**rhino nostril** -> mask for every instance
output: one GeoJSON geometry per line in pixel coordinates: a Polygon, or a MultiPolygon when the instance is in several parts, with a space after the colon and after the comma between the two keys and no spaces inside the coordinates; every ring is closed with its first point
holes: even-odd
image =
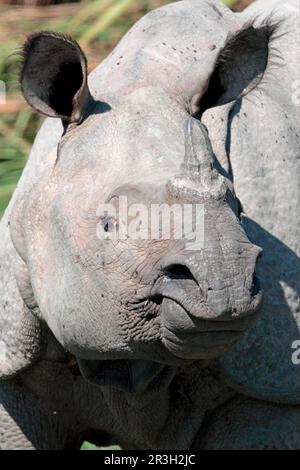
{"type": "Polygon", "coordinates": [[[161,304],[163,300],[163,296],[158,294],[153,294],[155,295],[150,296],[150,300],[154,303],[158,305],[162,305],[161,304]]]}
{"type": "Polygon", "coordinates": [[[185,266],[180,264],[174,264],[164,268],[164,271],[165,275],[172,279],[187,279],[195,281],[195,280],[189,269],[185,266]]]}

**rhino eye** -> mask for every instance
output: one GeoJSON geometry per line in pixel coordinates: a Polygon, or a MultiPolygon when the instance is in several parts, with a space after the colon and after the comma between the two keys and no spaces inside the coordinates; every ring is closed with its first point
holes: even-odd
{"type": "Polygon", "coordinates": [[[101,220],[101,223],[105,232],[110,232],[114,231],[117,226],[117,221],[115,218],[111,217],[105,217],[105,218],[101,220]]]}

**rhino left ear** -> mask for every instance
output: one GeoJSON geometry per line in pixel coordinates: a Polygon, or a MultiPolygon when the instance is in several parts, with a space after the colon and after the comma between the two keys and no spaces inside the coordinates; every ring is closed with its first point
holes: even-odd
{"type": "Polygon", "coordinates": [[[276,41],[275,34],[279,28],[280,22],[276,22],[270,17],[265,23],[256,26],[253,20],[245,24],[242,29],[229,36],[223,48],[220,52],[218,56],[204,94],[198,94],[190,100],[192,104],[191,109],[193,115],[202,115],[205,110],[231,102],[243,97],[255,89],[263,79],[265,73],[273,66],[277,64],[278,58],[278,54],[273,49],[273,41],[276,41]]]}
{"type": "Polygon", "coordinates": [[[50,32],[39,32],[29,36],[23,47],[23,61],[21,71],[21,86],[23,94],[27,102],[37,111],[45,115],[52,117],[59,117],[64,121],[68,123],[75,122],[80,122],[83,118],[86,107],[91,97],[88,89],[87,80],[87,61],[85,55],[78,44],[70,38],[50,32]]]}

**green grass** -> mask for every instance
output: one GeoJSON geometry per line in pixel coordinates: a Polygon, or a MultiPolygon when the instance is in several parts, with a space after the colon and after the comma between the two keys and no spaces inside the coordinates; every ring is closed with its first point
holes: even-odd
{"type": "Polygon", "coordinates": [[[97,446],[93,444],[88,442],[84,442],[81,447],[81,450],[121,450],[121,448],[119,446],[115,445],[104,447],[97,447],[97,446]]]}

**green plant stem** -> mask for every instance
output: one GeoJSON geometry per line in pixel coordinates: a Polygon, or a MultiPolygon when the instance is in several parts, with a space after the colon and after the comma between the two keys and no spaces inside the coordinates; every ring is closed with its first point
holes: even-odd
{"type": "Polygon", "coordinates": [[[121,16],[127,8],[135,3],[134,0],[117,0],[112,7],[107,10],[107,12],[102,15],[101,18],[92,25],[87,32],[84,33],[79,39],[80,45],[83,47],[87,47],[94,39],[114,22],[114,20],[121,16]]]}

